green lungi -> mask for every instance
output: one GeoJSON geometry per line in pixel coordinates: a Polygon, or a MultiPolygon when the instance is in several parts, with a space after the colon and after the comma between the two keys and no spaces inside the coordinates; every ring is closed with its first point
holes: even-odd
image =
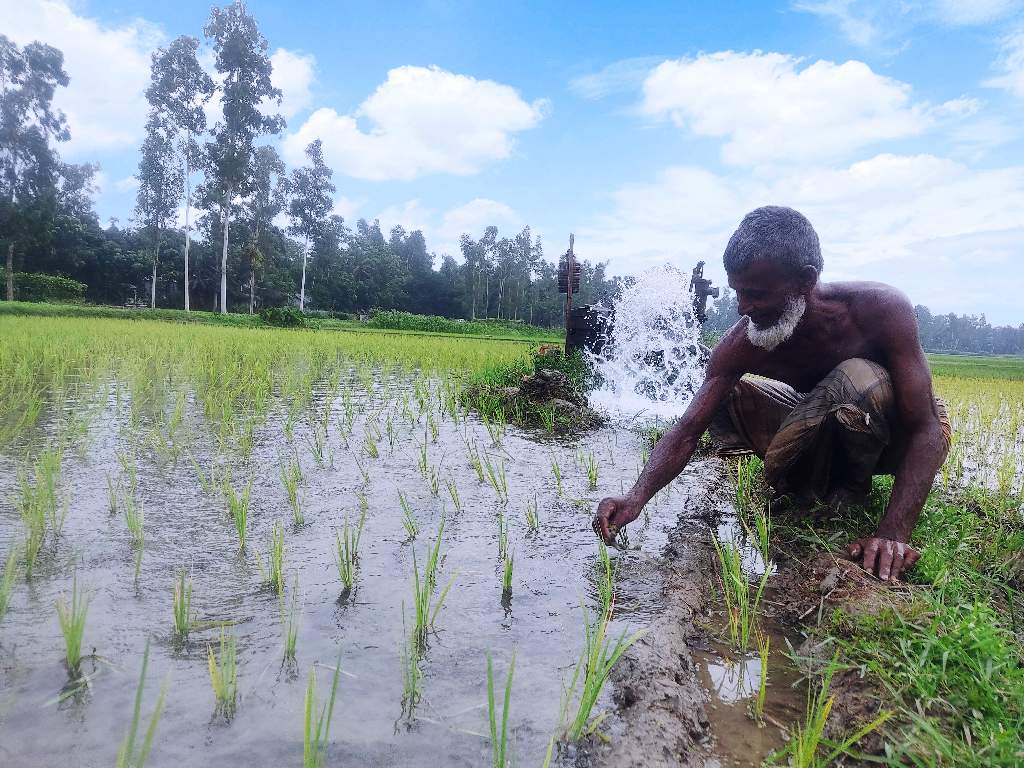
{"type": "MultiPolygon", "coordinates": [[[[883,366],[868,360],[856,358],[839,363],[810,393],[802,394],[782,382],[744,374],[714,417],[709,432],[720,456],[754,453],[764,461],[765,480],[780,493],[791,493],[805,501],[823,498],[840,489],[860,499],[870,491],[872,475],[894,474],[906,451],[909,437],[900,422],[890,375],[883,366]]],[[[950,447],[951,427],[944,401],[935,398],[946,448],[950,447]]]]}

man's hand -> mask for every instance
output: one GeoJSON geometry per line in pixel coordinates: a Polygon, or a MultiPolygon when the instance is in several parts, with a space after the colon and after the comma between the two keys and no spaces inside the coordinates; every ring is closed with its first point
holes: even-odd
{"type": "Polygon", "coordinates": [[[641,510],[640,508],[633,508],[625,497],[609,497],[602,500],[599,505],[593,521],[593,529],[604,541],[609,546],[614,545],[617,532],[638,517],[641,510]]]}
{"type": "Polygon", "coordinates": [[[912,567],[921,557],[920,553],[906,543],[878,537],[865,537],[849,544],[846,549],[852,558],[857,559],[863,555],[863,568],[870,573],[876,573],[882,581],[897,580],[904,572],[912,567]]]}

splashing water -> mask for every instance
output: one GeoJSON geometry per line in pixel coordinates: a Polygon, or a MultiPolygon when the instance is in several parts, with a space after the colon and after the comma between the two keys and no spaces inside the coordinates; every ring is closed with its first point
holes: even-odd
{"type": "Polygon", "coordinates": [[[703,380],[704,370],[701,364],[700,327],[693,315],[688,275],[670,265],[650,269],[641,274],[634,285],[624,291],[615,305],[613,340],[594,361],[603,384],[590,395],[591,404],[617,419],[661,420],[675,418],[682,414],[703,380]]]}

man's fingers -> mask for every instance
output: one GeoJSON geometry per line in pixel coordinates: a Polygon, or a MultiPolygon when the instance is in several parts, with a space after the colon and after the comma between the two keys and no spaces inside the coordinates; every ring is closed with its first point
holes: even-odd
{"type": "Polygon", "coordinates": [[[920,558],[921,554],[912,548],[907,547],[904,556],[904,570],[912,568],[920,558]]]}
{"type": "Polygon", "coordinates": [[[874,541],[870,541],[863,549],[863,562],[862,566],[864,570],[870,573],[874,573],[878,550],[878,544],[874,541]]]}
{"type": "Polygon", "coordinates": [[[903,552],[903,548],[898,545],[894,547],[894,552],[892,556],[892,563],[890,573],[890,579],[895,580],[899,579],[905,569],[905,558],[903,552]]]}
{"type": "Polygon", "coordinates": [[[850,556],[855,559],[861,555],[862,548],[858,540],[849,544],[847,548],[850,556]]]}

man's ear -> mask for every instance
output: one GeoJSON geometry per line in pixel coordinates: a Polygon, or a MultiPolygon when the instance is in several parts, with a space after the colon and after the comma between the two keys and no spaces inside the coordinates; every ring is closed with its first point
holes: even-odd
{"type": "Polygon", "coordinates": [[[812,265],[805,265],[800,271],[797,277],[800,293],[805,294],[809,293],[814,287],[818,281],[819,275],[817,270],[812,265]]]}

